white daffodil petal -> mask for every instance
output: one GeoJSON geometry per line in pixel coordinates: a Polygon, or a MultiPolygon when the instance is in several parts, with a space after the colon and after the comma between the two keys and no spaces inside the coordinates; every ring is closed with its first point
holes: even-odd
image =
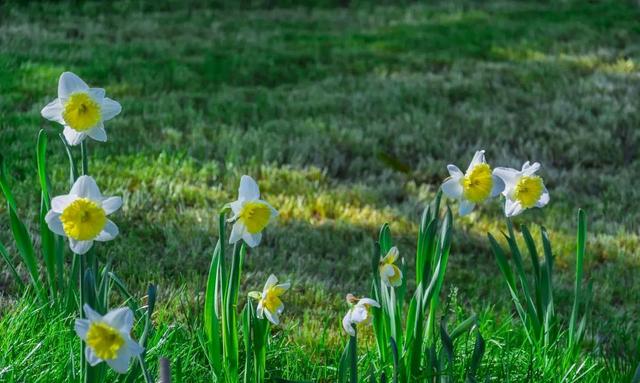
{"type": "Polygon", "coordinates": [[[98,125],[88,131],[87,130],[87,135],[93,139],[99,142],[106,142],[107,140],[107,135],[102,122],[101,121],[98,125]]]}
{"type": "Polygon", "coordinates": [[[459,178],[464,176],[464,174],[456,165],[450,164],[448,166],[447,164],[447,169],[451,177],[457,177],[459,178]]]}
{"type": "Polygon", "coordinates": [[[358,305],[361,305],[365,304],[370,306],[379,308],[380,306],[380,304],[376,301],[374,299],[368,298],[362,298],[358,301],[358,305]]]}
{"type": "Polygon", "coordinates": [[[284,291],[288,290],[291,286],[291,283],[289,282],[285,282],[287,283],[278,284],[276,287],[283,290],[284,291]]]}
{"type": "Polygon", "coordinates": [[[477,165],[485,162],[485,152],[484,150],[480,150],[475,152],[474,156],[467,170],[467,174],[469,172],[477,165]]]}
{"type": "Polygon", "coordinates": [[[129,337],[126,340],[127,345],[129,349],[131,356],[137,356],[141,354],[144,350],[144,348],[139,344],[133,340],[129,337]]]}
{"type": "Polygon", "coordinates": [[[540,163],[536,162],[530,165],[529,166],[529,161],[528,161],[523,165],[522,170],[523,175],[528,176],[530,176],[537,172],[540,168],[541,167],[540,163]]]}
{"type": "Polygon", "coordinates": [[[133,326],[134,317],[131,309],[127,307],[123,307],[109,311],[103,318],[104,321],[112,327],[117,329],[121,332],[125,334],[129,334],[133,326]]]}
{"type": "Polygon", "coordinates": [[[95,366],[101,362],[102,362],[102,359],[101,359],[94,354],[93,350],[89,347],[85,347],[85,356],[87,361],[91,366],[95,366]]]}
{"type": "Polygon", "coordinates": [[[243,205],[244,205],[245,201],[238,200],[230,203],[230,206],[234,215],[231,220],[233,221],[233,220],[237,219],[237,217],[242,209],[243,205]]]}
{"type": "Polygon", "coordinates": [[[101,88],[89,88],[88,93],[95,102],[101,103],[103,100],[106,94],[105,89],[101,88]]]}
{"type": "Polygon", "coordinates": [[[270,311],[268,310],[264,310],[264,314],[269,321],[275,325],[277,325],[280,323],[278,314],[270,311]]]}
{"type": "Polygon", "coordinates": [[[85,92],[89,90],[88,86],[85,82],[72,72],[64,72],[60,77],[58,85],[58,97],[64,101],[72,94],[76,92],[85,91],[85,92]]]}
{"type": "Polygon", "coordinates": [[[352,310],[349,310],[345,316],[343,318],[342,322],[343,328],[350,336],[354,336],[356,335],[355,330],[352,324],[351,316],[352,310]]]}
{"type": "Polygon", "coordinates": [[[462,178],[453,176],[444,181],[441,187],[442,190],[445,195],[450,198],[457,199],[461,197],[463,193],[463,189],[460,180],[462,178]]]}
{"type": "Polygon", "coordinates": [[[264,290],[265,292],[272,287],[276,285],[278,281],[277,277],[273,274],[271,274],[268,278],[264,286],[263,292],[264,290]]]}
{"type": "Polygon", "coordinates": [[[505,184],[503,180],[499,177],[493,173],[492,178],[492,182],[493,184],[491,192],[490,197],[495,197],[501,194],[505,189],[505,184]]]}
{"type": "Polygon", "coordinates": [[[101,109],[102,117],[103,122],[111,119],[120,113],[122,109],[121,105],[118,102],[106,97],[102,101],[101,109]]]}
{"type": "Polygon", "coordinates": [[[71,249],[75,254],[82,255],[88,252],[91,248],[93,244],[93,240],[87,241],[78,241],[71,238],[69,238],[70,243],[70,247],[71,249]]]}
{"type": "Polygon", "coordinates": [[[511,217],[519,215],[521,212],[525,210],[520,203],[520,202],[512,200],[507,198],[505,202],[505,216],[507,217],[511,217]]]}
{"type": "Polygon", "coordinates": [[[57,235],[66,236],[60,217],[61,214],[51,210],[45,215],[45,220],[50,230],[57,235]]]}
{"type": "Polygon", "coordinates": [[[260,197],[260,193],[258,185],[254,179],[244,174],[241,178],[239,190],[239,200],[258,200],[260,197]]]}
{"type": "Polygon", "coordinates": [[[121,350],[116,358],[117,359],[112,359],[106,360],[106,363],[115,371],[120,374],[124,374],[128,371],[131,357],[130,353],[126,350],[121,350]]]}
{"type": "Polygon", "coordinates": [[[111,214],[116,211],[122,206],[123,202],[121,197],[115,196],[117,197],[111,197],[107,198],[102,201],[102,207],[107,215],[111,214]]]}
{"type": "Polygon", "coordinates": [[[494,168],[493,174],[502,179],[505,185],[505,191],[514,185],[517,181],[520,176],[520,171],[510,168],[500,167],[494,168]]]}
{"type": "Polygon", "coordinates": [[[119,230],[117,226],[112,221],[107,219],[105,226],[95,239],[97,241],[103,242],[112,240],[119,234],[119,230]]]}
{"type": "Polygon", "coordinates": [[[80,132],[78,132],[68,126],[64,126],[63,134],[68,144],[72,146],[75,146],[81,143],[84,139],[86,137],[86,133],[80,132]]]}
{"type": "Polygon", "coordinates": [[[354,323],[359,323],[363,322],[367,319],[368,315],[368,312],[365,306],[359,304],[354,307],[353,307],[351,315],[351,321],[354,323]]]}
{"type": "Polygon", "coordinates": [[[238,221],[236,221],[233,225],[229,240],[229,244],[234,244],[238,242],[238,241],[242,239],[243,235],[246,230],[245,225],[238,221]]]}
{"type": "Polygon", "coordinates": [[[473,210],[475,207],[475,203],[466,200],[462,200],[460,201],[459,212],[460,216],[464,216],[470,214],[473,210]]]}
{"type": "Polygon", "coordinates": [[[75,322],[74,329],[78,337],[79,337],[83,340],[86,340],[86,336],[91,322],[89,320],[85,319],[76,319],[75,322]]]}
{"type": "Polygon", "coordinates": [[[94,179],[89,176],[83,175],[78,178],[75,182],[70,192],[71,195],[75,195],[81,198],[87,198],[94,201],[102,201],[103,199],[102,195],[94,179]]]}
{"type": "Polygon", "coordinates": [[[63,125],[65,124],[64,120],[62,116],[62,113],[64,109],[60,99],[56,98],[48,104],[41,110],[41,114],[45,119],[56,122],[63,125]]]}
{"type": "Polygon", "coordinates": [[[550,196],[548,191],[546,187],[545,187],[541,196],[537,203],[536,202],[535,206],[540,208],[545,206],[546,205],[547,205],[550,200],[550,196]]]}
{"type": "Polygon", "coordinates": [[[102,321],[102,316],[91,308],[88,304],[84,304],[83,306],[83,310],[87,319],[92,322],[98,321],[102,321]]]}
{"type": "Polygon", "coordinates": [[[54,197],[51,201],[51,210],[57,213],[62,213],[66,207],[74,201],[77,197],[73,195],[69,194],[71,195],[63,195],[54,197]]]}
{"type": "Polygon", "coordinates": [[[262,233],[260,232],[253,234],[252,234],[247,231],[246,231],[242,234],[242,238],[249,247],[253,248],[259,245],[261,241],[262,235],[262,233]]]}

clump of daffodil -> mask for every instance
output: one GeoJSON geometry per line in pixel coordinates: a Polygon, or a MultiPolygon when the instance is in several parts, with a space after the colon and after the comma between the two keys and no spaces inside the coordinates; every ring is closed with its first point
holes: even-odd
{"type": "Polygon", "coordinates": [[[44,118],[57,122],[64,126],[63,134],[70,145],[78,145],[88,136],[97,141],[106,142],[107,136],[104,127],[104,121],[110,120],[121,112],[121,104],[105,96],[105,90],[100,88],[91,88],[81,79],[76,75],[70,72],[64,72],[60,77],[58,85],[58,97],[43,108],[41,113],[44,118]]]}
{"type": "Polygon", "coordinates": [[[131,338],[130,333],[133,326],[133,312],[128,308],[121,308],[113,310],[102,316],[85,304],[83,307],[86,319],[75,319],[75,332],[86,344],[85,353],[86,359],[92,367],[103,361],[118,373],[123,374],[127,372],[131,359],[142,353],[143,348],[131,338]]]}
{"type": "Polygon", "coordinates": [[[346,296],[347,303],[352,306],[342,320],[343,329],[351,336],[356,336],[356,332],[354,326],[362,323],[367,324],[371,323],[372,320],[371,307],[379,308],[380,304],[376,301],[367,297],[359,298],[355,297],[352,293],[346,296]]]}
{"type": "Polygon", "coordinates": [[[290,282],[279,284],[276,275],[271,274],[268,278],[265,284],[262,292],[255,291],[249,293],[249,297],[258,300],[258,305],[256,311],[256,316],[262,320],[265,316],[272,323],[275,325],[279,325],[279,318],[284,310],[284,304],[280,298],[290,287],[290,282]]]}
{"type": "Polygon", "coordinates": [[[535,207],[541,208],[549,202],[550,198],[549,193],[544,184],[543,179],[535,174],[542,166],[536,162],[532,164],[528,161],[523,164],[521,170],[500,167],[495,169],[495,174],[503,180],[505,185],[505,190],[501,193],[506,197],[505,206],[505,216],[510,217],[515,216],[527,209],[535,207]]]}
{"type": "Polygon", "coordinates": [[[450,176],[443,184],[441,188],[444,194],[451,198],[460,200],[459,214],[463,216],[471,213],[475,206],[485,201],[490,198],[495,197],[503,191],[505,186],[503,181],[493,172],[485,160],[484,149],[476,152],[465,174],[456,166],[452,164],[447,165],[450,176]]]}
{"type": "Polygon", "coordinates": [[[381,280],[388,286],[397,287],[402,284],[402,272],[395,264],[399,256],[399,250],[394,245],[388,252],[379,262],[379,272],[381,280]]]}
{"type": "Polygon", "coordinates": [[[278,211],[265,201],[260,199],[260,192],[257,183],[249,176],[243,175],[240,182],[239,193],[238,199],[230,204],[233,215],[228,221],[234,222],[229,242],[233,244],[242,239],[248,246],[253,247],[257,246],[260,242],[262,237],[262,232],[272,219],[278,215],[278,211]]]}
{"type": "Polygon", "coordinates": [[[47,214],[45,218],[50,230],[55,233],[69,238],[71,250],[77,254],[85,254],[92,246],[94,241],[108,241],[114,239],[119,233],[117,226],[106,217],[122,207],[122,199],[118,197],[103,197],[94,179],[89,176],[81,176],[75,182],[69,194],[55,197],[51,202],[51,209],[47,214]]]}

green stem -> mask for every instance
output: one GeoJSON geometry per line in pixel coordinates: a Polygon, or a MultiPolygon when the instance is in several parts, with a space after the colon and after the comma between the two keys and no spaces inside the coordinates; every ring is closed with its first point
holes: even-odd
{"type": "MultiPolygon", "coordinates": [[[[80,318],[83,319],[85,318],[84,310],[83,307],[85,302],[84,285],[84,281],[85,261],[83,255],[75,254],[76,259],[79,264],[78,271],[78,285],[79,305],[78,309],[80,318]]],[[[86,359],[84,350],[85,346],[84,341],[80,340],[81,371],[82,382],[87,382],[88,376],[88,365],[86,359]]]]}
{"type": "Polygon", "coordinates": [[[84,175],[88,175],[89,173],[88,163],[89,163],[88,157],[87,140],[83,140],[85,141],[82,141],[80,149],[81,149],[82,169],[82,174],[84,175]]]}

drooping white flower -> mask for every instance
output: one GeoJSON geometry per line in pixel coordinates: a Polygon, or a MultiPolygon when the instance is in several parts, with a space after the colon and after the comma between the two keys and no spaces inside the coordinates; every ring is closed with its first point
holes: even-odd
{"type": "Polygon", "coordinates": [[[362,323],[367,324],[371,323],[372,318],[371,307],[375,307],[379,308],[380,306],[378,302],[369,298],[358,298],[351,294],[348,294],[346,298],[347,302],[352,306],[342,320],[342,324],[345,331],[351,336],[355,336],[356,332],[354,326],[362,323]]]}
{"type": "Polygon", "coordinates": [[[102,316],[85,304],[83,308],[87,319],[75,319],[75,332],[86,344],[84,352],[89,365],[94,366],[104,361],[118,373],[123,374],[127,372],[132,358],[136,357],[143,352],[143,348],[131,338],[130,334],[134,319],[133,312],[128,308],[121,308],[113,310],[102,316]]]}
{"type": "Polygon", "coordinates": [[[510,217],[515,216],[527,209],[535,207],[542,208],[549,202],[550,198],[548,191],[544,184],[543,179],[535,174],[542,166],[536,162],[532,164],[528,161],[523,164],[521,171],[510,168],[499,167],[495,169],[495,174],[502,179],[505,185],[505,190],[501,193],[506,197],[505,206],[505,216],[510,217]]]}
{"type": "Polygon", "coordinates": [[[103,197],[94,179],[89,176],[82,176],[77,179],[68,195],[57,196],[51,200],[51,209],[47,214],[45,218],[50,230],[56,234],[69,238],[71,250],[77,254],[85,254],[92,246],[94,241],[109,241],[115,238],[119,232],[117,227],[107,216],[122,207],[122,199],[118,197],[103,197]]]}
{"type": "Polygon", "coordinates": [[[444,194],[451,198],[458,199],[460,202],[459,212],[461,216],[471,213],[476,205],[500,194],[504,189],[504,183],[491,169],[485,160],[484,149],[476,152],[465,174],[456,166],[452,164],[447,165],[450,176],[442,185],[441,188],[444,194]]]}
{"type": "Polygon", "coordinates": [[[399,256],[399,252],[397,247],[393,246],[388,252],[379,262],[379,271],[380,277],[383,282],[389,286],[396,287],[400,286],[402,283],[402,272],[395,264],[399,256]]]}
{"type": "Polygon", "coordinates": [[[78,145],[88,136],[97,141],[106,142],[107,136],[104,127],[104,121],[110,120],[121,112],[121,104],[105,96],[105,90],[101,88],[91,88],[81,79],[76,75],[70,72],[63,72],[59,79],[58,88],[58,97],[43,108],[40,114],[47,119],[59,123],[64,126],[63,134],[70,145],[78,145]]]}
{"type": "Polygon", "coordinates": [[[279,325],[279,318],[284,310],[284,304],[280,298],[290,287],[290,282],[279,284],[276,275],[271,274],[265,284],[262,292],[253,291],[249,293],[249,296],[254,299],[258,300],[258,304],[256,312],[256,316],[261,319],[265,317],[272,323],[275,325],[279,325]]]}
{"type": "Polygon", "coordinates": [[[234,222],[229,242],[233,244],[242,239],[250,247],[255,247],[260,243],[262,236],[262,232],[272,219],[278,215],[278,212],[269,204],[265,201],[260,199],[260,192],[257,183],[249,176],[243,175],[240,182],[239,193],[238,199],[230,204],[233,214],[229,221],[234,222]]]}

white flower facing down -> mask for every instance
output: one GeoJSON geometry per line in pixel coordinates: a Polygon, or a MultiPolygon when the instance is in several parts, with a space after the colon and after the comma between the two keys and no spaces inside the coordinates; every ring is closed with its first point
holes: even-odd
{"type": "Polygon", "coordinates": [[[70,72],[64,72],[60,77],[58,85],[58,97],[43,108],[41,114],[44,118],[59,123],[64,126],[63,134],[70,145],[78,145],[88,136],[97,141],[104,142],[108,140],[104,126],[104,121],[110,120],[121,112],[121,104],[105,96],[105,90],[100,88],[90,88],[82,79],[70,72]]]}
{"type": "Polygon", "coordinates": [[[86,344],[85,355],[89,365],[94,366],[104,361],[113,369],[120,374],[126,373],[129,367],[131,359],[142,353],[143,348],[131,338],[130,334],[134,319],[133,312],[128,308],[121,308],[113,310],[102,316],[85,304],[83,308],[87,319],[75,319],[75,332],[86,344]]]}
{"type": "Polygon", "coordinates": [[[395,264],[399,256],[399,252],[397,247],[393,246],[388,252],[379,262],[379,272],[381,280],[387,285],[393,287],[398,287],[402,285],[402,272],[395,264]]]}
{"type": "Polygon", "coordinates": [[[278,325],[280,321],[279,318],[284,310],[284,304],[280,298],[290,287],[290,282],[279,284],[276,275],[271,274],[265,284],[262,292],[253,291],[249,293],[249,296],[254,299],[258,300],[258,304],[256,312],[256,316],[262,320],[265,316],[273,325],[278,325]]]}
{"type": "Polygon", "coordinates": [[[358,298],[351,294],[348,294],[346,298],[347,302],[352,306],[342,320],[342,324],[345,331],[351,336],[356,336],[356,332],[354,326],[362,323],[367,324],[371,323],[372,318],[371,307],[379,308],[380,306],[378,302],[369,298],[358,298]]]}
{"type": "Polygon", "coordinates": [[[238,200],[230,203],[233,215],[228,221],[234,222],[229,242],[233,244],[242,239],[250,247],[256,247],[260,242],[262,238],[262,232],[272,219],[278,215],[278,212],[267,202],[260,199],[260,192],[257,183],[249,176],[243,174],[240,183],[238,200]]]}
{"type": "Polygon", "coordinates": [[[456,166],[452,164],[447,165],[450,176],[441,186],[443,193],[449,197],[460,201],[459,214],[463,216],[471,213],[475,206],[490,198],[495,197],[503,191],[505,186],[503,181],[492,172],[490,167],[485,160],[484,149],[476,152],[465,174],[456,166]]]}
{"type": "Polygon", "coordinates": [[[540,208],[545,206],[549,202],[550,198],[548,191],[544,184],[543,179],[535,174],[542,166],[536,162],[532,164],[528,161],[523,164],[521,170],[500,167],[495,169],[495,174],[503,180],[505,185],[505,190],[501,193],[506,197],[505,206],[505,216],[510,217],[515,216],[530,208],[536,207],[540,208]]]}
{"type": "Polygon", "coordinates": [[[94,179],[88,176],[82,176],[77,179],[68,195],[57,196],[51,200],[51,209],[47,214],[45,218],[50,230],[56,234],[69,238],[71,250],[77,254],[85,254],[92,246],[94,241],[109,241],[115,238],[119,232],[117,227],[107,216],[122,207],[122,199],[118,197],[103,197],[94,179]]]}

